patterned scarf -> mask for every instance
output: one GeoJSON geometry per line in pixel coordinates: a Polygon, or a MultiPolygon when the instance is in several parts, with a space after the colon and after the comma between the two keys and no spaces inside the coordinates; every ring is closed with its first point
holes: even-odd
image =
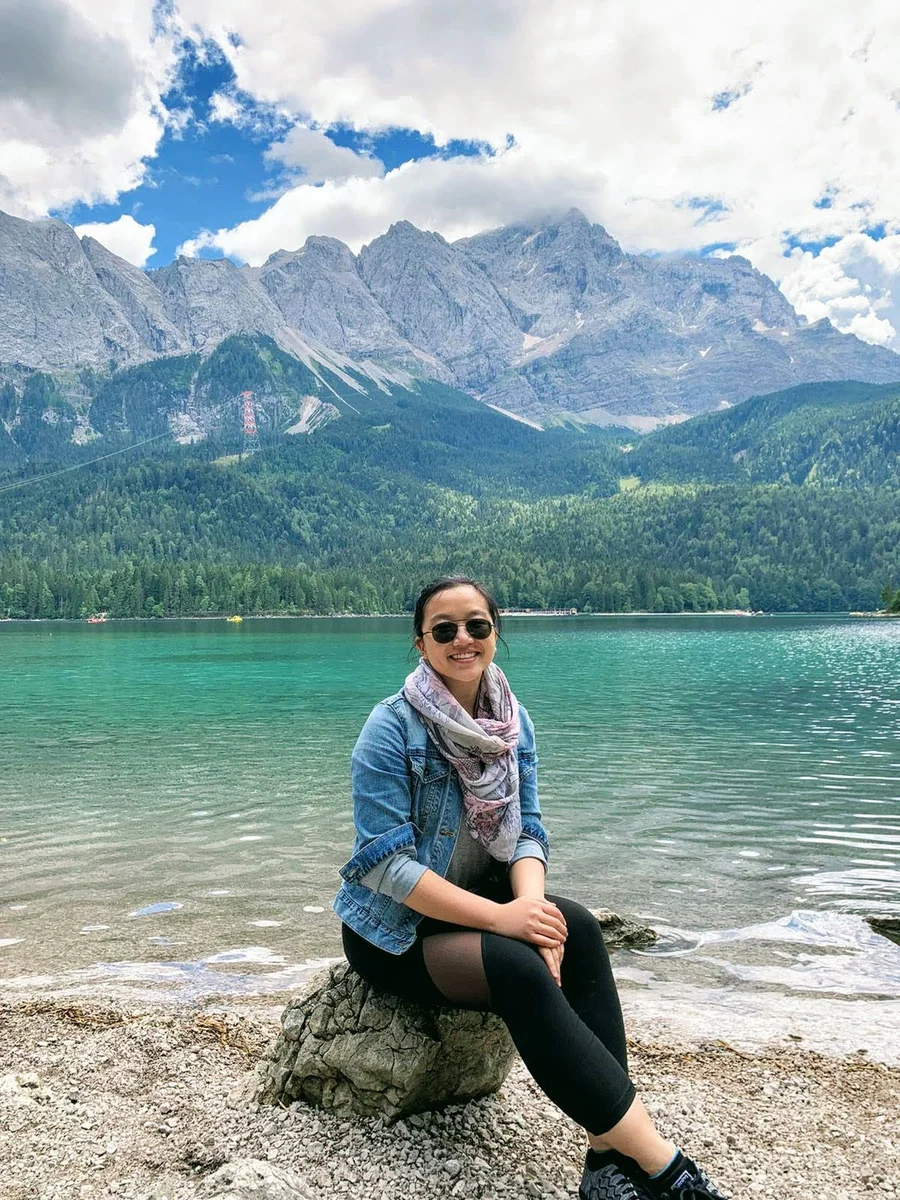
{"type": "Polygon", "coordinates": [[[518,704],[501,669],[491,663],[482,675],[474,720],[452,695],[438,674],[423,660],[405,681],[404,696],[419,714],[442,756],[457,770],[462,784],[465,820],[472,838],[477,839],[494,858],[507,863],[512,856],[522,828],[519,795],[517,744],[520,729],[518,704]]]}

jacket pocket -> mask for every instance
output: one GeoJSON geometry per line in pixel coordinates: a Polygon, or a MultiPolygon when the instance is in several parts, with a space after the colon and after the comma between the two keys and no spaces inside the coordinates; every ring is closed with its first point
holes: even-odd
{"type": "Polygon", "coordinates": [[[402,825],[389,830],[366,843],[340,870],[341,878],[350,883],[357,883],[382,861],[404,848],[411,848],[415,851],[417,828],[410,821],[402,825]]]}

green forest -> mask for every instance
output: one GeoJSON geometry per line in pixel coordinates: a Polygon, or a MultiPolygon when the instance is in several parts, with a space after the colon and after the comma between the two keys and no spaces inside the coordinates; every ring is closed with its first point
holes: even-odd
{"type": "Polygon", "coordinates": [[[82,372],[77,379],[56,380],[37,372],[7,380],[0,390],[0,617],[81,618],[102,611],[115,618],[268,613],[395,612],[408,610],[422,582],[444,572],[474,573],[492,584],[503,607],[672,612],[741,608],[768,611],[900,610],[900,389],[850,383],[813,385],[767,396],[640,437],[627,429],[531,428],[438,383],[377,386],[370,380],[317,373],[262,338],[232,338],[210,356],[161,360],[108,377],[82,372]],[[243,457],[236,380],[254,389],[262,449],[243,457]],[[332,419],[309,434],[287,434],[305,397],[321,397],[332,419]],[[179,446],[168,433],[172,414],[207,423],[203,440],[179,446]],[[78,424],[102,435],[78,445],[71,441],[78,424]]]}

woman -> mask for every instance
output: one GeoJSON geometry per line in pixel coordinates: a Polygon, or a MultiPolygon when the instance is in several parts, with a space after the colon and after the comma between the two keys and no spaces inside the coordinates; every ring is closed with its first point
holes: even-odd
{"type": "Polygon", "coordinates": [[[723,1200],[701,1169],[658,1133],[629,1079],[624,1029],[615,985],[598,922],[582,905],[543,892],[549,849],[537,798],[533,725],[493,661],[501,622],[495,601],[483,586],[465,577],[441,578],[422,590],[414,611],[415,645],[422,658],[401,692],[376,705],[359,737],[351,759],[356,843],[333,907],[343,921],[343,944],[350,966],[373,985],[416,1002],[490,1010],[501,1015],[526,1066],[547,1096],[587,1131],[589,1144],[579,1196],[588,1200],[723,1200]]]}

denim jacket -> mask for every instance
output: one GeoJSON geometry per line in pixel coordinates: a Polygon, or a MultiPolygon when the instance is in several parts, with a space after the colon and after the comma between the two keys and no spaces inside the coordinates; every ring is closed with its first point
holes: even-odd
{"type": "MultiPolygon", "coordinates": [[[[428,868],[445,877],[464,820],[462,794],[458,774],[440,754],[420,718],[401,692],[379,703],[371,713],[357,741],[350,762],[356,836],[352,858],[339,870],[343,881],[332,907],[344,923],[376,946],[396,955],[412,947],[421,915],[403,903],[428,868]]],[[[525,857],[537,857],[547,866],[549,858],[548,836],[542,825],[536,787],[536,758],[533,725],[524,707],[520,706],[520,733],[518,743],[519,789],[523,829],[509,864],[525,857]]]]}

